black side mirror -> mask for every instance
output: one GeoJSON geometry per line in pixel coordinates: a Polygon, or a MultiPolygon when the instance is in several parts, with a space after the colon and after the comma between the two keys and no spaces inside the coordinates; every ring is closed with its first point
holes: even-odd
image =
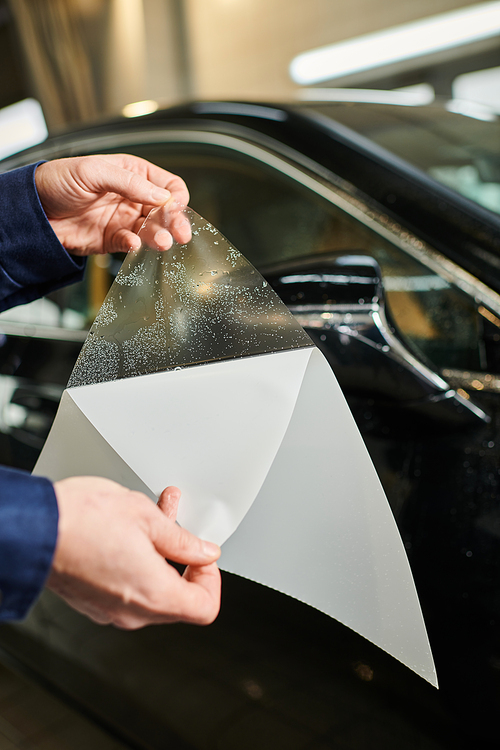
{"type": "Polygon", "coordinates": [[[313,258],[301,259],[263,270],[266,278],[329,361],[347,398],[368,398],[388,413],[404,413],[416,423],[436,422],[446,427],[472,425],[488,422],[489,418],[482,410],[460,395],[415,352],[398,331],[386,308],[381,270],[374,258],[366,255],[330,255],[313,258]]]}

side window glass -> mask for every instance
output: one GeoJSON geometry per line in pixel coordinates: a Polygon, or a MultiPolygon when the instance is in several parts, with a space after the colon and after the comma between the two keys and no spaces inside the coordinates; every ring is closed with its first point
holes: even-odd
{"type": "MultiPolygon", "coordinates": [[[[145,158],[183,177],[188,185],[191,196],[190,205],[213,224],[264,274],[267,268],[297,259],[315,258],[325,254],[366,254],[375,258],[381,267],[388,310],[401,334],[413,348],[437,370],[446,369],[499,372],[500,364],[494,354],[500,335],[500,321],[487,310],[482,314],[472,299],[400,248],[299,181],[247,155],[219,146],[188,143],[150,143],[121,149],[145,158]]],[[[30,322],[84,331],[91,324],[120,265],[121,258],[101,256],[90,260],[85,282],[60,291],[39,303],[45,304],[44,318],[38,309],[30,322]]]]}
{"type": "Polygon", "coordinates": [[[191,144],[172,147],[150,145],[140,149],[137,153],[182,176],[190,187],[192,207],[217,226],[264,274],[267,267],[297,258],[314,257],[325,253],[368,254],[375,258],[381,267],[387,303],[390,313],[401,334],[435,369],[450,368],[479,371],[491,368],[492,363],[487,361],[482,336],[484,322],[472,299],[401,249],[299,182],[246,156],[218,148],[191,144]]]}

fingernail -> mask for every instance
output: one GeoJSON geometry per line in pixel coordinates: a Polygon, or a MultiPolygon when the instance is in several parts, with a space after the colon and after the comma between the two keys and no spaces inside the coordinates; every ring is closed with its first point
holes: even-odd
{"type": "Polygon", "coordinates": [[[163,203],[167,201],[171,198],[171,193],[167,190],[156,187],[152,191],[152,199],[159,203],[163,203]]]}
{"type": "Polygon", "coordinates": [[[212,557],[220,555],[220,547],[213,543],[207,541],[202,541],[202,553],[208,557],[212,557]]]}

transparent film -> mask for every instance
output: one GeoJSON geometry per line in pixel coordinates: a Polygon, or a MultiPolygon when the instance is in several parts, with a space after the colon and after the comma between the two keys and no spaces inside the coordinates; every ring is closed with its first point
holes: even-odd
{"type": "Polygon", "coordinates": [[[67,386],[80,386],[137,376],[195,364],[312,346],[312,342],[265,279],[217,229],[191,209],[186,208],[181,213],[191,223],[191,240],[182,246],[174,241],[170,250],[160,250],[156,238],[167,230],[172,212],[162,207],[150,212],[139,234],[142,244],[139,250],[128,254],[90,330],[67,386]]]}

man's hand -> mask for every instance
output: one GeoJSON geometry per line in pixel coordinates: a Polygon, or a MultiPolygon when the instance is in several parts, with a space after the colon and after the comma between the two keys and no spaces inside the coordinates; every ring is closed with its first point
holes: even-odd
{"type": "Polygon", "coordinates": [[[73,477],[54,484],[59,510],[58,538],[48,588],[63,597],[71,606],[101,624],[111,623],[125,629],[136,629],[149,624],[182,621],[197,624],[210,624],[217,616],[220,605],[220,573],[215,563],[221,551],[215,544],[202,541],[174,523],[180,491],[172,486],[163,491],[158,507],[143,494],[129,490],[109,480],[96,477],[73,477]],[[164,558],[189,566],[182,576],[164,558]]]}
{"type": "Polygon", "coordinates": [[[182,179],[143,159],[131,155],[113,154],[108,155],[79,157],[50,161],[38,166],[35,172],[35,182],[42,206],[55,233],[63,246],[74,255],[86,255],[129,251],[141,247],[137,233],[150,209],[165,204],[163,216],[167,216],[166,229],[159,236],[157,242],[159,249],[168,250],[174,239],[182,245],[191,239],[190,223],[182,212],[189,200],[188,189],[182,179]]]}

